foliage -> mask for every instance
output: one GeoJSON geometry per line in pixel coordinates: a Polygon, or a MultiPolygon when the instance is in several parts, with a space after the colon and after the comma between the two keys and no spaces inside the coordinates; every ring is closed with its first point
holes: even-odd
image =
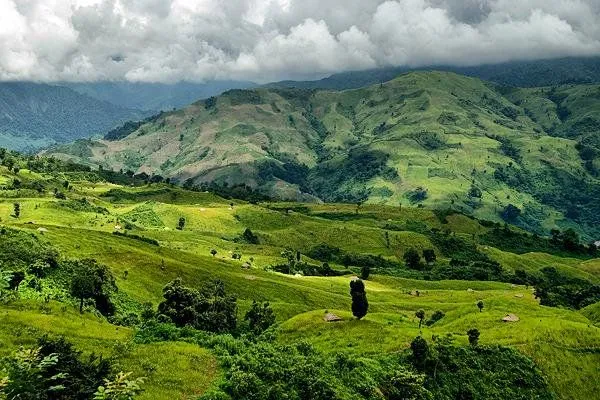
{"type": "Polygon", "coordinates": [[[110,315],[114,314],[115,308],[111,300],[111,296],[117,291],[115,280],[109,268],[104,265],[98,263],[92,259],[72,261],[65,264],[65,269],[69,271],[71,275],[70,290],[71,295],[79,300],[80,304],[79,308],[82,313],[85,299],[93,299],[96,309],[104,315],[110,315]]]}
{"type": "Polygon", "coordinates": [[[470,329],[467,332],[468,339],[471,346],[477,346],[479,341],[480,333],[478,329],[474,328],[470,329]]]}
{"type": "Polygon", "coordinates": [[[580,309],[600,301],[600,285],[594,284],[584,279],[571,277],[559,272],[555,267],[546,267],[541,270],[543,276],[535,285],[535,296],[540,299],[540,304],[555,307],[567,307],[576,309],[580,309]]]}
{"type": "Polygon", "coordinates": [[[226,293],[224,283],[219,280],[207,282],[200,291],[183,286],[181,279],[176,279],[165,286],[163,293],[164,301],[159,304],[158,309],[159,317],[163,316],[178,326],[190,326],[196,329],[212,332],[233,332],[236,327],[236,315],[237,309],[236,298],[226,293]]]}
{"type": "Polygon", "coordinates": [[[131,372],[127,373],[119,372],[113,380],[105,379],[104,381],[104,385],[100,386],[94,395],[94,400],[131,400],[143,391],[142,387],[141,387],[145,380],[144,378],[140,378],[130,379],[131,372]]]}
{"type": "Polygon", "coordinates": [[[355,317],[359,320],[366,316],[369,306],[365,290],[364,282],[359,279],[355,279],[350,282],[350,294],[352,298],[352,312],[355,317]]]}
{"type": "Polygon", "coordinates": [[[422,269],[421,258],[421,257],[416,249],[412,248],[410,248],[404,253],[403,258],[405,262],[407,268],[418,270],[422,269]]]}
{"type": "Polygon", "coordinates": [[[111,364],[108,360],[92,355],[85,357],[63,338],[53,339],[44,336],[38,340],[38,347],[31,349],[22,348],[12,357],[7,358],[4,364],[8,374],[7,384],[0,392],[6,394],[9,399],[39,399],[84,400],[91,399],[94,393],[103,380],[111,372],[111,364]]]}
{"type": "Polygon", "coordinates": [[[266,330],[275,323],[275,315],[273,311],[268,302],[261,304],[255,301],[253,301],[251,308],[247,311],[244,317],[244,321],[248,324],[249,331],[255,335],[259,335],[266,330]]]}

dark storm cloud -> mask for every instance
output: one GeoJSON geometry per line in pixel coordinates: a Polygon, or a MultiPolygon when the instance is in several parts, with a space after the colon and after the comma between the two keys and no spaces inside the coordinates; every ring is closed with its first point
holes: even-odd
{"type": "Polygon", "coordinates": [[[600,2],[595,0],[222,0],[4,0],[0,2],[0,79],[67,80],[101,80],[164,81],[222,79],[230,78],[262,81],[329,74],[333,72],[393,65],[423,65],[440,64],[469,65],[512,60],[600,54],[600,2]]]}

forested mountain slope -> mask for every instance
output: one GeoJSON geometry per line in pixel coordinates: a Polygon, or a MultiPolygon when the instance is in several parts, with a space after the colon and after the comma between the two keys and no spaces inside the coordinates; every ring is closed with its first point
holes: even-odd
{"type": "Polygon", "coordinates": [[[80,94],[68,88],[50,85],[25,82],[2,82],[0,86],[0,146],[18,150],[32,150],[58,143],[62,143],[103,133],[126,121],[143,118],[147,113],[137,110],[124,108],[80,94]]]}
{"type": "Polygon", "coordinates": [[[596,85],[567,86],[533,89],[507,88],[447,72],[415,72],[402,75],[386,83],[348,91],[322,91],[295,89],[234,90],[175,112],[160,114],[140,124],[130,124],[109,134],[106,140],[81,142],[52,149],[51,154],[109,168],[171,177],[190,186],[211,182],[218,186],[247,185],[271,197],[282,199],[383,203],[391,205],[410,204],[453,209],[488,219],[504,220],[546,234],[554,227],[574,227],[590,239],[600,237],[600,182],[597,178],[600,152],[597,140],[599,131],[600,87],[596,85]]]}

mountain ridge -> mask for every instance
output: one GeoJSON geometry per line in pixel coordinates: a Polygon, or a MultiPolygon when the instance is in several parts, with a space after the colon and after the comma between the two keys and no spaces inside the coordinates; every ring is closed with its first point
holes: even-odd
{"type": "Polygon", "coordinates": [[[416,204],[438,208],[452,208],[483,218],[513,222],[543,234],[555,227],[573,227],[586,233],[590,239],[599,235],[596,223],[600,214],[594,198],[600,194],[600,183],[597,178],[600,149],[595,132],[600,123],[593,112],[600,105],[599,85],[564,86],[559,88],[511,89],[452,73],[431,71],[406,73],[384,84],[343,91],[322,91],[311,89],[262,88],[251,90],[231,90],[218,97],[198,102],[182,110],[164,114],[115,141],[91,141],[52,149],[49,154],[102,166],[171,178],[191,186],[213,183],[222,186],[245,185],[277,199],[306,201],[313,200],[380,203],[393,205],[416,204]],[[587,126],[587,131],[572,127],[587,126]]]}

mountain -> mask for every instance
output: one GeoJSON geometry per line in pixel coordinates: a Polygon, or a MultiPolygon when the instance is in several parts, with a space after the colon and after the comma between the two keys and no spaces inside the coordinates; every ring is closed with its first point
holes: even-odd
{"type": "Polygon", "coordinates": [[[180,82],[172,84],[124,82],[97,82],[65,83],[61,84],[80,93],[102,101],[105,101],[120,107],[156,111],[164,111],[181,108],[198,100],[218,95],[228,90],[237,88],[242,89],[256,87],[255,83],[243,81],[212,81],[204,83],[180,82]]]}
{"type": "Polygon", "coordinates": [[[290,87],[310,89],[331,89],[336,90],[353,89],[388,81],[403,73],[427,69],[451,72],[478,78],[507,86],[520,87],[536,87],[569,84],[579,84],[600,83],[600,57],[570,57],[568,58],[512,62],[467,67],[447,66],[435,66],[414,68],[406,67],[397,67],[383,68],[360,71],[354,71],[335,74],[320,80],[310,81],[284,81],[267,84],[266,87],[290,87]]]}
{"type": "Polygon", "coordinates": [[[33,150],[58,143],[63,143],[81,138],[104,134],[109,130],[129,120],[144,118],[148,113],[133,109],[124,108],[83,95],[65,87],[43,84],[20,82],[1,82],[0,87],[0,146],[18,150],[33,150]]]}
{"type": "Polygon", "coordinates": [[[510,222],[542,234],[548,234],[551,228],[575,228],[589,240],[600,238],[600,142],[600,85],[572,85],[550,88],[508,88],[448,72],[424,71],[404,74],[386,83],[348,91],[263,88],[252,90],[232,90],[216,98],[198,102],[182,110],[162,114],[140,123],[123,128],[105,140],[77,142],[52,149],[49,154],[111,169],[120,169],[172,178],[189,186],[212,183],[220,188],[245,185],[273,198],[285,200],[363,202],[393,205],[414,205],[459,211],[484,219],[510,222]]]}

